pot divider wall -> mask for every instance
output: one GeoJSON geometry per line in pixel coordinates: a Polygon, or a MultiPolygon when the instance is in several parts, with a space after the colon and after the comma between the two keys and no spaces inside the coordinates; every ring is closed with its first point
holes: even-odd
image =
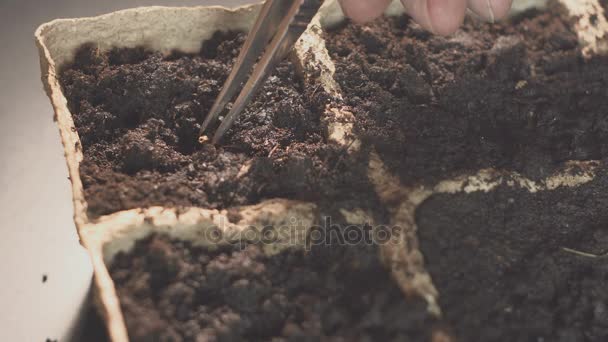
{"type": "MultiPolygon", "coordinates": [[[[36,40],[40,53],[43,84],[53,106],[65,151],[72,187],[76,223],[82,243],[90,253],[95,273],[94,291],[97,307],[106,323],[110,338],[114,341],[129,341],[114,285],[107,268],[117,252],[130,250],[136,241],[154,232],[159,232],[200,245],[211,246],[242,238],[240,234],[249,227],[273,226],[275,230],[293,226],[292,217],[297,220],[297,235],[264,247],[264,252],[271,255],[289,247],[304,247],[306,232],[313,225],[318,207],[313,203],[276,199],[265,201],[256,205],[236,208],[241,217],[238,222],[231,222],[226,210],[210,210],[202,208],[177,209],[160,207],[122,211],[92,220],[87,216],[87,205],[79,172],[79,165],[83,157],[80,141],[58,79],[58,69],[73,59],[76,49],[85,43],[95,43],[102,52],[115,47],[145,46],[167,54],[176,49],[190,54],[199,51],[201,41],[208,39],[217,30],[248,30],[260,6],[254,5],[232,9],[216,7],[173,8],[155,7],[132,9],[91,18],[57,20],[43,25],[36,31],[36,40]],[[219,230],[222,239],[215,239],[219,230]]],[[[488,191],[500,184],[525,187],[531,191],[551,190],[561,186],[577,186],[593,179],[596,162],[572,162],[567,165],[577,165],[586,172],[574,175],[567,170],[540,182],[533,182],[514,173],[507,173],[496,170],[481,170],[476,174],[443,181],[432,187],[404,187],[399,185],[399,180],[388,172],[379,156],[372,152],[368,173],[379,196],[391,213],[391,224],[402,228],[399,244],[389,244],[381,246],[382,256],[405,295],[425,298],[429,312],[439,316],[441,312],[437,299],[439,295],[424,265],[423,257],[418,248],[414,216],[417,206],[435,193],[488,191]]],[[[323,29],[337,25],[345,19],[336,0],[325,1],[320,12],[296,47],[293,60],[308,84],[317,84],[336,99],[337,106],[326,107],[327,140],[356,152],[361,143],[354,132],[354,115],[339,104],[344,95],[334,80],[335,67],[322,39],[323,29]]],[[[562,0],[575,19],[580,42],[589,56],[606,48],[606,34],[608,27],[603,11],[596,0],[576,1],[562,0]]],[[[386,14],[401,15],[401,7],[396,1],[386,14]]],[[[258,230],[255,235],[247,237],[255,240],[262,233],[258,230]]],[[[531,1],[532,6],[545,1],[531,1]]]]}

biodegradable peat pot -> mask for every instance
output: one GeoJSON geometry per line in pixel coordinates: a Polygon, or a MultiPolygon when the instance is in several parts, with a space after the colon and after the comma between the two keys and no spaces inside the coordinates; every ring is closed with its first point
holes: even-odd
{"type": "MultiPolygon", "coordinates": [[[[156,7],[127,10],[93,18],[58,20],[43,25],[35,32],[40,51],[43,84],[52,103],[65,151],[72,187],[76,223],[82,243],[91,255],[95,272],[94,290],[97,307],[106,324],[110,338],[114,341],[128,341],[128,335],[116,290],[108,269],[117,253],[130,251],[137,241],[157,232],[201,246],[211,247],[229,243],[233,240],[243,241],[242,231],[254,232],[246,237],[245,241],[259,241],[263,231],[249,228],[272,227],[281,238],[263,246],[264,255],[273,256],[287,249],[303,249],[309,231],[316,221],[321,204],[317,202],[279,198],[262,201],[256,204],[218,210],[201,207],[176,208],[168,205],[123,210],[96,216],[89,215],[79,164],[84,160],[82,145],[60,81],[59,69],[73,61],[79,48],[84,44],[93,44],[100,55],[114,48],[144,47],[168,55],[174,51],[191,54],[199,51],[201,42],[212,38],[214,32],[221,30],[247,31],[253,22],[259,6],[254,5],[231,10],[219,7],[174,8],[156,7]]],[[[521,188],[533,193],[568,187],[576,188],[595,179],[599,163],[593,160],[565,162],[563,170],[540,180],[531,180],[515,172],[506,172],[487,168],[455,177],[450,176],[432,184],[400,185],[401,181],[385,164],[386,160],[372,149],[365,149],[354,129],[355,117],[343,101],[346,95],[334,79],[336,68],[323,39],[323,30],[338,26],[345,20],[336,1],[326,1],[320,12],[297,45],[291,60],[306,85],[324,91],[332,100],[324,109],[320,119],[326,143],[343,149],[347,155],[367,154],[367,175],[371,181],[374,192],[390,215],[387,223],[399,228],[396,243],[382,244],[380,248],[383,260],[390,270],[395,282],[408,298],[417,297],[423,299],[428,312],[437,317],[441,316],[437,290],[424,264],[417,237],[416,210],[426,200],[438,194],[488,191],[501,186],[521,188]]],[[[604,14],[596,1],[564,1],[563,3],[573,16],[579,41],[586,55],[592,56],[605,48],[605,34],[608,28],[604,14]]],[[[373,212],[347,205],[335,204],[348,224],[358,225],[377,222],[373,212]]],[[[440,328],[434,329],[433,338],[440,342],[452,338],[440,328]]],[[[393,15],[402,14],[397,1],[386,14],[393,15]]],[[[247,173],[250,167],[245,163],[242,172],[247,173]]]]}
{"type": "MultiPolygon", "coordinates": [[[[166,53],[174,49],[193,52],[199,50],[201,40],[208,39],[215,30],[225,28],[246,30],[252,23],[256,14],[256,6],[251,6],[233,10],[217,7],[207,8],[168,8],[156,7],[127,10],[94,18],[57,20],[41,26],[36,32],[36,41],[40,51],[43,84],[54,108],[56,121],[59,127],[71,181],[74,205],[74,219],[83,245],[89,250],[93,263],[95,275],[94,289],[99,311],[106,322],[109,335],[113,341],[128,341],[119,304],[111,280],[107,272],[102,255],[102,247],[109,241],[122,236],[124,243],[129,244],[128,237],[141,228],[149,225],[148,214],[136,210],[101,219],[94,223],[88,219],[86,202],[79,171],[79,164],[83,159],[80,140],[57,77],[58,68],[73,59],[77,48],[83,44],[93,42],[99,45],[100,49],[106,50],[112,47],[132,47],[144,44],[166,53]],[[95,230],[97,224],[108,224],[116,233],[106,230],[95,230]]],[[[212,223],[217,213],[201,212],[185,226],[190,227],[212,223]]],[[[166,226],[173,227],[178,221],[175,212],[171,213],[158,208],[147,211],[153,217],[167,216],[166,226]]]]}
{"type": "MultiPolygon", "coordinates": [[[[127,341],[128,337],[114,285],[106,266],[118,252],[130,250],[136,241],[154,232],[162,232],[174,237],[192,242],[196,245],[210,246],[229,242],[231,235],[243,242],[239,233],[249,227],[294,227],[293,221],[297,221],[296,230],[289,230],[290,236],[281,235],[287,240],[265,245],[264,252],[272,256],[285,248],[303,246],[307,231],[312,225],[316,207],[314,203],[279,199],[267,200],[255,205],[236,208],[228,214],[226,210],[208,210],[204,208],[183,208],[179,209],[158,207],[127,210],[97,217],[89,217],[79,168],[83,155],[80,139],[58,78],[59,69],[73,60],[79,47],[85,44],[94,44],[100,54],[113,48],[129,48],[142,46],[167,55],[175,51],[182,53],[195,53],[199,51],[201,42],[210,39],[215,31],[247,31],[253,23],[260,5],[250,5],[234,9],[219,7],[174,8],[164,7],[152,7],[131,9],[91,18],[56,20],[41,26],[36,32],[36,42],[39,48],[43,83],[55,111],[55,119],[59,127],[72,185],[74,208],[74,218],[82,243],[89,252],[93,263],[95,275],[94,283],[95,303],[106,324],[109,336],[114,341],[127,341]],[[221,230],[222,241],[215,240],[217,229],[221,230]],[[239,217],[235,223],[232,217],[239,217]]],[[[329,94],[338,95],[330,73],[331,66],[318,35],[314,30],[304,35],[298,46],[294,64],[305,77],[322,69],[322,73],[314,75],[314,81],[322,86],[329,94]],[[319,64],[307,65],[307,60],[313,60],[319,64]]],[[[345,144],[342,124],[330,118],[326,120],[329,140],[341,144],[345,144]]],[[[257,231],[254,235],[248,235],[246,239],[257,240],[261,232],[257,231]]],[[[336,113],[336,109],[328,108],[328,113],[336,113]]],[[[312,25],[319,27],[318,18],[312,25]]]]}

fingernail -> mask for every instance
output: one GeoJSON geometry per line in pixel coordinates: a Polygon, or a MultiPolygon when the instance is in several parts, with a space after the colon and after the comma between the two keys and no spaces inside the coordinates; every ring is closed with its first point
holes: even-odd
{"type": "Polygon", "coordinates": [[[495,18],[494,11],[493,7],[492,0],[486,0],[488,12],[489,21],[492,23],[495,23],[495,18]]]}

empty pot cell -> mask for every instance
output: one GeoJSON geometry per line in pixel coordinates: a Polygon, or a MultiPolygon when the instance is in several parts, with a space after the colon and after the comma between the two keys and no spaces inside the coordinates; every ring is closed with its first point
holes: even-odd
{"type": "Polygon", "coordinates": [[[233,245],[211,250],[193,246],[187,242],[173,240],[161,235],[153,235],[137,242],[134,249],[127,253],[118,254],[109,269],[114,281],[131,341],[148,341],[152,339],[179,341],[262,341],[276,340],[305,341],[315,340],[338,341],[429,341],[437,323],[426,313],[426,304],[421,300],[413,298],[408,301],[380,262],[377,246],[360,244],[346,245],[312,245],[309,251],[290,249],[273,256],[265,255],[257,245],[233,245]]]}
{"type": "Polygon", "coordinates": [[[524,189],[501,187],[487,193],[482,192],[434,195],[417,209],[416,218],[421,249],[425,257],[426,265],[440,293],[439,299],[445,319],[461,341],[606,341],[608,337],[608,220],[608,178],[604,168],[595,180],[575,188],[561,187],[555,190],[532,193],[524,189]]]}
{"type": "Polygon", "coordinates": [[[325,141],[321,115],[331,100],[319,85],[306,85],[288,61],[283,62],[223,140],[220,146],[198,143],[199,128],[217,96],[244,42],[245,34],[234,32],[218,32],[208,41],[203,43],[199,54],[189,55],[176,52],[168,57],[143,48],[123,48],[100,53],[94,45],[85,45],[78,50],[74,62],[61,69],[60,80],[82,144],[84,159],[79,167],[90,214],[96,216],[134,208],[153,206],[194,206],[208,208],[221,208],[256,203],[265,198],[280,197],[305,200],[328,199],[345,196],[344,190],[366,193],[371,191],[366,182],[364,162],[353,161],[341,147],[329,146],[325,141]]]}
{"type": "Polygon", "coordinates": [[[374,146],[387,166],[407,185],[421,183],[432,184],[440,180],[490,167],[519,172],[532,179],[541,179],[557,170],[568,160],[602,160],[608,152],[608,56],[595,56],[587,60],[582,57],[576,33],[565,9],[555,2],[551,2],[544,10],[528,10],[504,22],[491,24],[468,18],[462,29],[449,38],[430,35],[406,17],[388,17],[366,25],[345,24],[325,32],[329,51],[336,64],[336,79],[344,94],[344,98],[356,117],[355,131],[363,141],[374,146]]]}

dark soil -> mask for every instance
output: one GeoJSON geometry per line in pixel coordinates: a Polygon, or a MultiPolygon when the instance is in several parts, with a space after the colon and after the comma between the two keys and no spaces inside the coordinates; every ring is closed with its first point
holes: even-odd
{"type": "Polygon", "coordinates": [[[244,34],[219,32],[204,44],[199,55],[187,55],[176,53],[167,57],[142,49],[116,49],[102,54],[92,45],[84,45],[76,55],[74,63],[63,68],[60,79],[82,143],[84,157],[80,170],[90,214],[96,216],[132,208],[154,206],[195,206],[207,208],[220,208],[255,203],[265,198],[280,197],[307,200],[344,198],[355,192],[367,193],[371,191],[365,173],[365,162],[346,157],[343,149],[325,144],[320,117],[330,99],[317,85],[304,85],[289,62],[284,62],[269,79],[260,93],[223,140],[221,146],[201,145],[198,141],[199,127],[217,96],[244,41],[244,34]],[[250,165],[248,172],[243,172],[245,165],[250,165]]]}
{"type": "Polygon", "coordinates": [[[608,57],[597,57],[584,62],[577,43],[577,37],[562,7],[552,2],[548,11],[528,11],[509,21],[494,25],[468,20],[461,31],[449,38],[433,36],[421,29],[406,18],[385,18],[366,26],[347,24],[327,33],[328,48],[337,65],[336,78],[343,90],[345,100],[357,117],[357,131],[367,143],[375,146],[385,162],[407,184],[423,182],[429,183],[488,167],[518,171],[533,179],[543,178],[568,160],[604,159],[608,151],[608,57]]]}
{"type": "Polygon", "coordinates": [[[111,269],[111,274],[116,284],[131,340],[136,341],[271,341],[429,341],[433,323],[422,300],[406,300],[401,291],[389,277],[379,260],[377,246],[372,245],[340,246],[313,246],[309,252],[291,250],[272,257],[265,256],[257,246],[231,246],[212,251],[193,247],[188,243],[170,240],[162,236],[153,236],[137,243],[132,253],[118,255],[111,269]]]}
{"type": "Polygon", "coordinates": [[[486,193],[433,196],[417,210],[417,220],[420,242],[427,266],[440,293],[440,302],[446,319],[461,341],[528,341],[593,342],[608,341],[608,243],[608,184],[607,169],[602,169],[603,176],[588,184],[572,189],[565,188],[532,194],[520,189],[502,188],[486,193]],[[563,247],[597,255],[606,254],[604,258],[587,257],[564,251],[563,247]]]}

